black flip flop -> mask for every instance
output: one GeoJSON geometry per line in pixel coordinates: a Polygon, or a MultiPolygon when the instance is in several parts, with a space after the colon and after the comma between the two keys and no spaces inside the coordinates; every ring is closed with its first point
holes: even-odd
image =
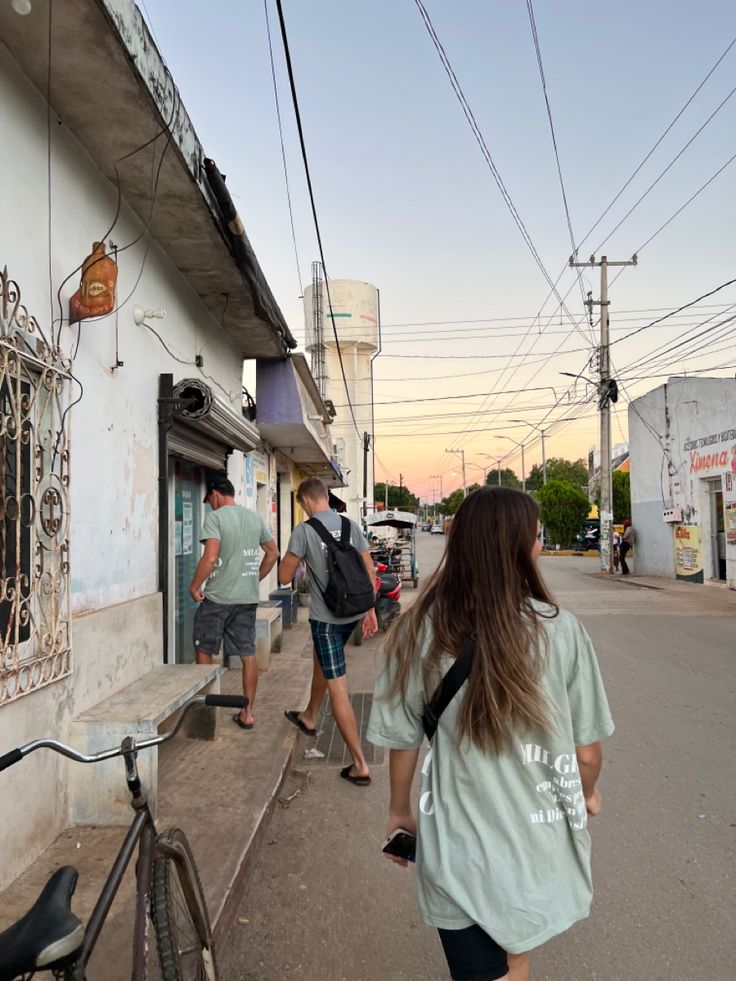
{"type": "Polygon", "coordinates": [[[369,786],[372,782],[370,776],[360,776],[352,775],[350,772],[353,767],[353,764],[351,764],[340,770],[340,777],[358,786],[369,786]]]}
{"type": "Polygon", "coordinates": [[[307,727],[298,717],[298,711],[294,710],[286,710],[284,713],[285,718],[289,721],[304,734],[311,737],[317,737],[317,730],[307,727]]]}
{"type": "Polygon", "coordinates": [[[244,723],[241,719],[239,714],[235,714],[232,718],[236,725],[245,730],[253,730],[253,723],[244,723]]]}

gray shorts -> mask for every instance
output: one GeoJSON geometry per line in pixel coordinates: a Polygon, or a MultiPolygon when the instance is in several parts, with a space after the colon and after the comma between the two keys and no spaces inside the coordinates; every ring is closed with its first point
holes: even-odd
{"type": "Polygon", "coordinates": [[[225,658],[240,656],[253,656],[255,652],[255,629],[257,604],[220,604],[205,598],[199,606],[194,618],[193,637],[195,650],[215,656],[219,653],[221,644],[224,644],[223,652],[225,658]]]}

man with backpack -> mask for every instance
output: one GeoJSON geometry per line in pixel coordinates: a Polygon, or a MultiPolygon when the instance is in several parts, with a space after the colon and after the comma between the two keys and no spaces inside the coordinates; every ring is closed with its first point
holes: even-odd
{"type": "Polygon", "coordinates": [[[368,786],[372,780],[361,747],[356,720],[348,692],[344,647],[361,619],[363,638],[372,637],[378,629],[374,607],[376,580],[368,544],[358,525],[350,519],[330,510],[327,487],[318,477],[309,477],[300,484],[295,497],[310,519],[294,528],[279,570],[279,583],[292,582],[301,561],[307,564],[310,592],[310,624],[314,646],[312,683],[309,703],[303,711],[289,710],[284,713],[287,719],[305,735],[316,736],[318,716],[327,691],[335,721],[354,762],[340,771],[341,778],[359,786],[368,786]]]}

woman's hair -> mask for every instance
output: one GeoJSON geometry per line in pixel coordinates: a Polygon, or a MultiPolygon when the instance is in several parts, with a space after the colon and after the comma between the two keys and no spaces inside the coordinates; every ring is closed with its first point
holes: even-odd
{"type": "Polygon", "coordinates": [[[431,628],[432,641],[424,666],[425,687],[439,684],[441,657],[446,654],[457,656],[469,635],[475,635],[475,648],[468,686],[459,715],[460,740],[466,737],[481,749],[501,752],[513,733],[533,726],[549,729],[546,701],[540,687],[540,672],[546,649],[542,620],[547,618],[534,607],[532,599],[548,604],[558,613],[532,557],[540,509],[529,495],[506,487],[486,487],[468,494],[452,521],[445,555],[414,605],[402,614],[387,637],[387,659],[397,661],[397,671],[388,696],[405,695],[411,666],[420,651],[426,626],[431,628]]]}

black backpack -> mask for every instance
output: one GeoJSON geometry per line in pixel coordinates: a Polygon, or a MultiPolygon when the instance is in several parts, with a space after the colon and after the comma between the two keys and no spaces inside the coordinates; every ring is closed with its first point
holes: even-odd
{"type": "Polygon", "coordinates": [[[313,528],[327,547],[328,582],[323,594],[328,609],[337,617],[361,616],[374,606],[375,598],[375,587],[369,576],[361,555],[350,542],[351,526],[349,519],[341,515],[341,535],[339,543],[318,519],[312,518],[305,523],[313,528]]]}

